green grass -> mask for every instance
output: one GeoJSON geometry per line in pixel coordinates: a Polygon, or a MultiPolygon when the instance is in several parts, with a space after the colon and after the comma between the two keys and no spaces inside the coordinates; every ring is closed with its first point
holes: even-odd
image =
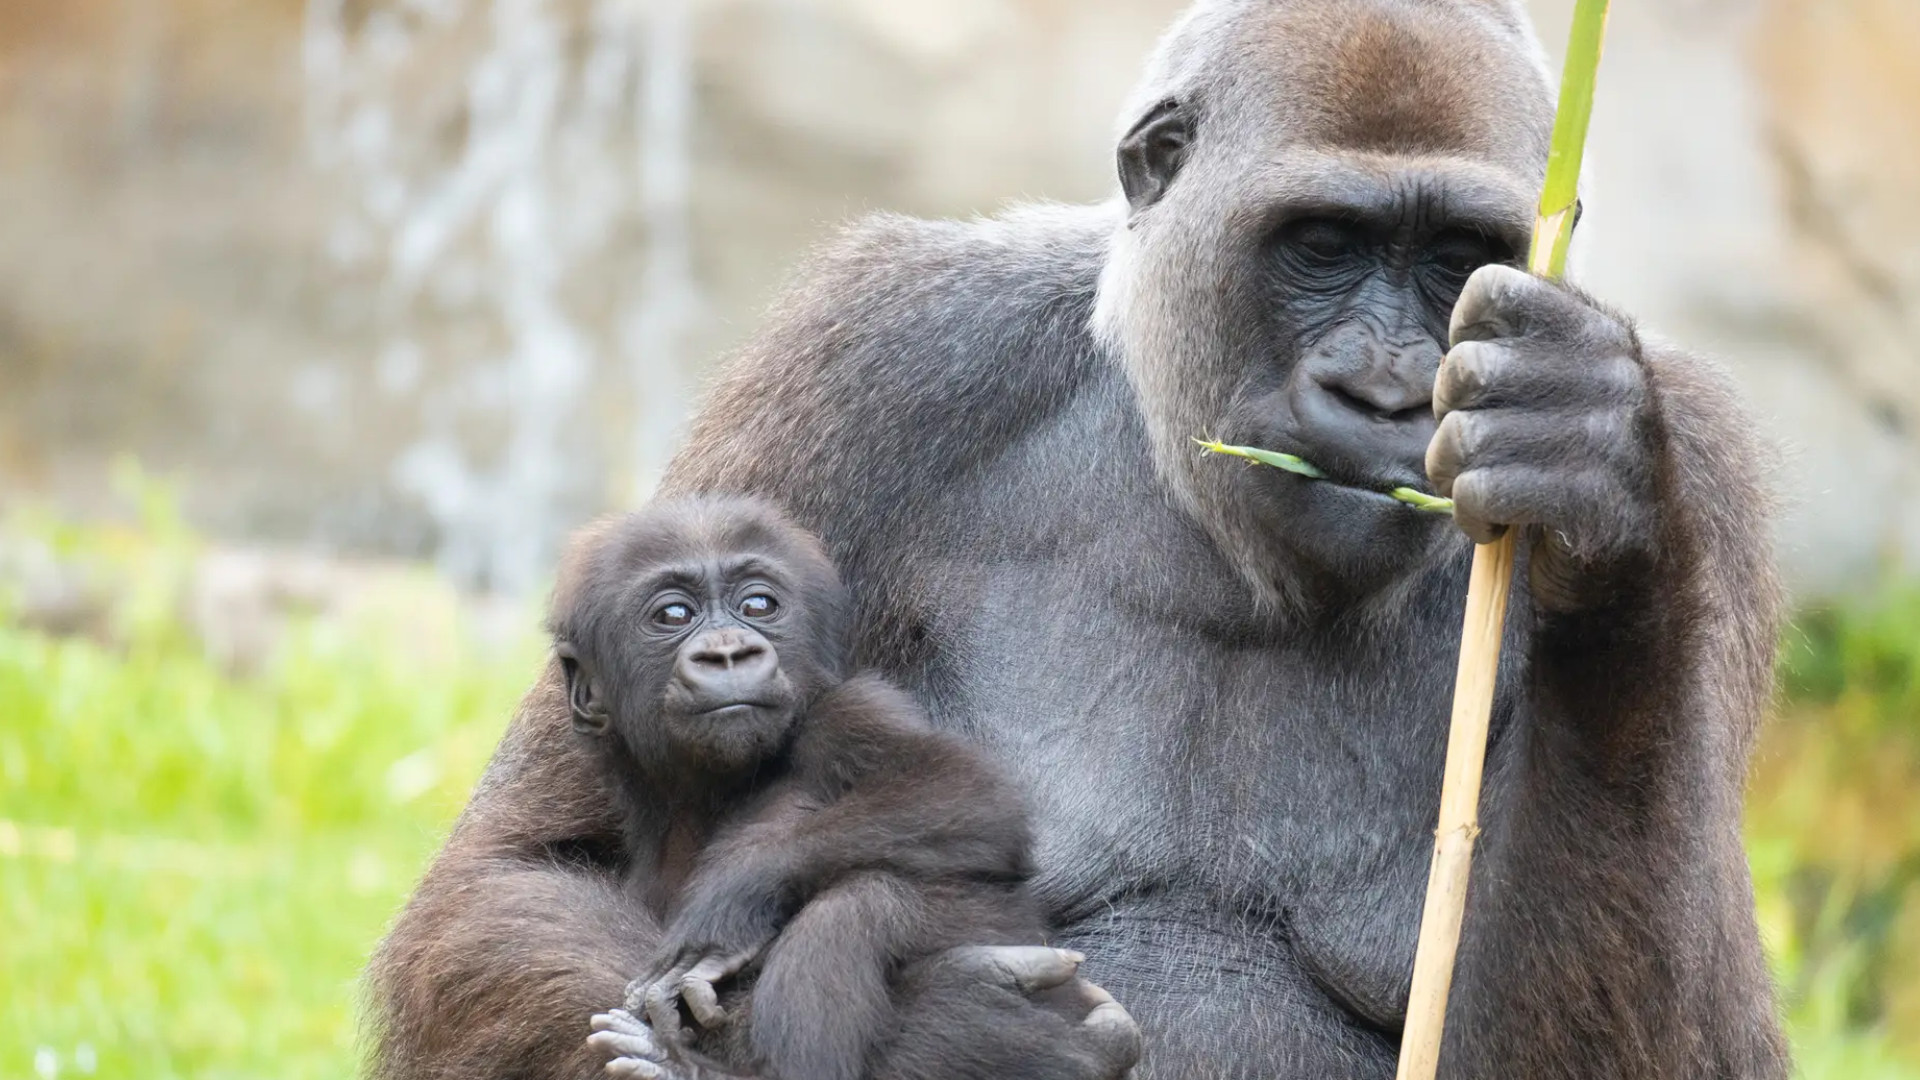
{"type": "Polygon", "coordinates": [[[405,648],[361,633],[308,631],[295,636],[271,669],[245,681],[231,679],[190,649],[145,642],[125,650],[0,628],[0,936],[0,1076],[30,1076],[34,1054],[55,1053],[70,1068],[89,1046],[102,1077],[334,1077],[351,1075],[353,984],[368,950],[440,839],[534,670],[531,654],[502,664],[467,654],[429,671],[407,666],[405,648]]]}
{"type": "MultiPolygon", "coordinates": [[[[213,664],[169,613],[192,539],[152,506],[145,529],[126,533],[35,524],[67,556],[111,568],[125,601],[104,640],[48,637],[0,619],[0,1080],[36,1076],[36,1069],[142,1080],[349,1077],[355,1069],[354,988],[359,967],[445,831],[540,660],[529,611],[523,640],[491,646],[389,617],[310,624],[293,632],[261,670],[239,677],[213,664]]],[[[1789,996],[1789,1019],[1806,1077],[1920,1078],[1920,656],[1920,589],[1863,608],[1813,614],[1787,648],[1790,693],[1757,770],[1750,835],[1764,930],[1789,996]]]]}
{"type": "Polygon", "coordinates": [[[353,1076],[355,981],[369,950],[441,839],[541,660],[530,609],[523,641],[492,647],[438,631],[423,619],[380,616],[295,626],[263,669],[240,678],[217,667],[171,615],[194,541],[156,503],[140,531],[76,530],[46,520],[11,526],[49,540],[62,557],[95,570],[123,596],[104,641],[46,637],[0,619],[0,1078],[87,1074],[145,1080],[353,1076]]]}

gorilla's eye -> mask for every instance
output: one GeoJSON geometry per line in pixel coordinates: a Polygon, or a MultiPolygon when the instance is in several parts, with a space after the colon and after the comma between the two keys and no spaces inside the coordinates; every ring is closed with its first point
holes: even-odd
{"type": "Polygon", "coordinates": [[[652,617],[655,624],[671,627],[681,627],[690,624],[693,618],[693,612],[690,606],[681,602],[670,602],[656,609],[652,617]]]}
{"type": "Polygon", "coordinates": [[[1293,223],[1284,230],[1283,239],[1286,245],[1310,262],[1323,265],[1337,264],[1349,257],[1359,245],[1360,241],[1356,228],[1351,224],[1328,218],[1310,218],[1293,223]]]}
{"type": "Polygon", "coordinates": [[[1442,233],[1428,246],[1427,259],[1434,267],[1449,275],[1463,280],[1482,266],[1511,258],[1504,246],[1476,233],[1460,230],[1442,233]]]}
{"type": "Polygon", "coordinates": [[[741,614],[747,617],[759,619],[769,617],[779,609],[778,601],[772,596],[765,593],[756,593],[746,597],[741,601],[739,609],[741,614]]]}

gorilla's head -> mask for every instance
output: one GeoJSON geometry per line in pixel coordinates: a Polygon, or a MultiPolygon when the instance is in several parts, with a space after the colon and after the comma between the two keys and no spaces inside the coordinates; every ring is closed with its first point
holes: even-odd
{"type": "Polygon", "coordinates": [[[671,788],[685,781],[706,790],[714,780],[747,775],[786,745],[796,719],[817,695],[843,678],[849,604],[839,578],[818,540],[760,501],[736,498],[690,498],[665,502],[584,530],[563,561],[549,619],[576,729],[589,736],[616,738],[647,778],[671,788]]]}
{"type": "Polygon", "coordinates": [[[1440,518],[1414,513],[1378,492],[1402,484],[1424,488],[1423,453],[1435,426],[1429,399],[1453,304],[1469,274],[1481,264],[1523,259],[1552,126],[1551,77],[1523,14],[1504,0],[1203,0],[1165,38],[1126,115],[1117,160],[1127,211],[1100,288],[1096,329],[1121,358],[1149,425],[1159,474],[1265,596],[1300,601],[1328,582],[1377,589],[1463,539],[1440,518]],[[1199,455],[1196,436],[1296,453],[1330,474],[1323,482],[1199,455]]]}

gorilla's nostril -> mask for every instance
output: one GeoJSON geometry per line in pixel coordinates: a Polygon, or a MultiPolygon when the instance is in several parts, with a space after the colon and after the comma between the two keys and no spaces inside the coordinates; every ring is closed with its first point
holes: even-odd
{"type": "Polygon", "coordinates": [[[1364,383],[1356,385],[1338,381],[1325,381],[1319,384],[1326,395],[1343,410],[1379,424],[1403,424],[1428,416],[1431,410],[1430,395],[1417,392],[1413,387],[1396,383],[1375,385],[1364,383]]]}
{"type": "Polygon", "coordinates": [[[709,646],[693,653],[690,658],[693,663],[702,667],[729,670],[749,663],[765,655],[766,649],[762,644],[748,643],[709,646]]]}
{"type": "Polygon", "coordinates": [[[1343,387],[1329,384],[1326,388],[1334,399],[1342,406],[1352,411],[1379,418],[1380,414],[1376,406],[1343,387]]]}

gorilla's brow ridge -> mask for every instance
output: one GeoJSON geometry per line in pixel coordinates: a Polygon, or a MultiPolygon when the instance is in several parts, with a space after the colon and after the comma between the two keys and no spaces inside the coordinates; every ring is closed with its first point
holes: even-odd
{"type": "Polygon", "coordinates": [[[1336,155],[1294,148],[1285,158],[1268,163],[1261,186],[1279,193],[1278,197],[1258,199],[1260,214],[1274,222],[1304,216],[1323,216],[1351,220],[1378,220],[1383,209],[1416,213],[1422,226],[1460,226],[1502,239],[1522,251],[1531,232],[1534,196],[1517,179],[1500,170],[1460,158],[1409,158],[1387,155],[1336,155]],[[1311,196],[1290,195],[1286,192],[1312,192],[1311,196]]]}
{"type": "Polygon", "coordinates": [[[775,585],[786,585],[786,576],[777,557],[770,558],[757,552],[720,551],[690,554],[667,562],[653,561],[636,569],[640,571],[631,577],[625,590],[629,597],[650,596],[670,586],[697,594],[706,586],[724,582],[736,583],[749,578],[759,578],[775,585]]]}

